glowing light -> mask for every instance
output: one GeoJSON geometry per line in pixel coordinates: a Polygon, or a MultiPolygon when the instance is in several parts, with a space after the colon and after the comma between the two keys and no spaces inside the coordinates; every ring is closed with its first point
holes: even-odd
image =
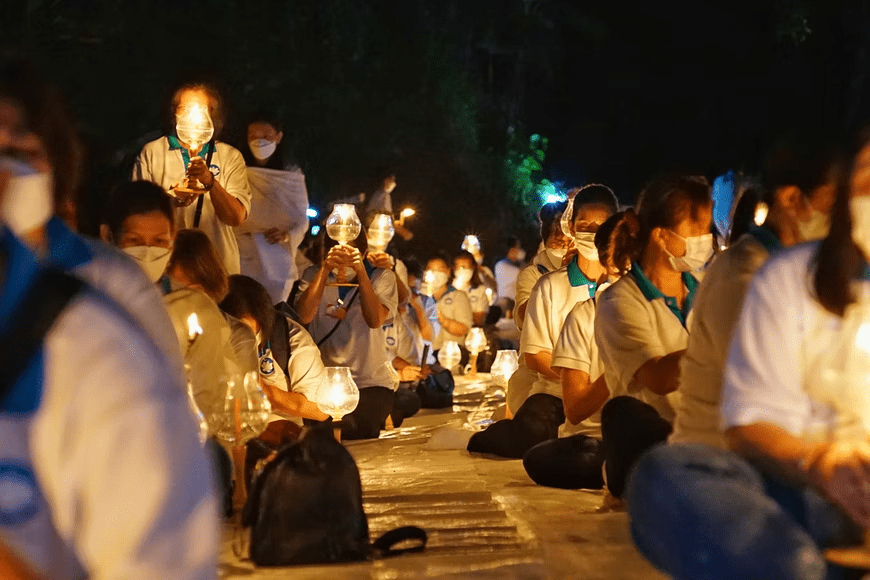
{"type": "Polygon", "coordinates": [[[191,342],[195,340],[199,336],[203,334],[203,330],[198,321],[198,317],[196,313],[191,313],[187,320],[188,330],[188,337],[191,342]]]}
{"type": "Polygon", "coordinates": [[[179,139],[187,145],[191,152],[198,152],[201,147],[211,139],[214,133],[214,127],[206,106],[196,102],[191,102],[185,106],[181,113],[176,116],[176,133],[179,139]]]}
{"type": "Polygon", "coordinates": [[[360,232],[362,225],[357,215],[353,204],[336,204],[331,214],[326,222],[326,231],[330,238],[343,245],[356,239],[360,232]]]}
{"type": "Polygon", "coordinates": [[[367,231],[367,237],[370,250],[374,252],[383,252],[386,248],[394,236],[395,232],[392,216],[387,214],[380,213],[375,215],[367,231]]]}
{"type": "Polygon", "coordinates": [[[307,211],[306,209],[306,214],[308,218],[312,219],[317,218],[319,214],[318,210],[312,207],[308,207],[307,211]]]}
{"type": "Polygon", "coordinates": [[[466,337],[465,344],[466,347],[473,356],[481,352],[487,345],[487,339],[484,330],[478,326],[471,329],[466,337]]]}
{"type": "Polygon", "coordinates": [[[769,208],[767,204],[763,202],[759,202],[756,208],[753,220],[756,226],[761,226],[765,221],[769,212],[769,208]]]}
{"type": "Polygon", "coordinates": [[[481,249],[481,245],[477,235],[470,234],[465,236],[460,248],[474,254],[480,253],[481,249]]]}
{"type": "Polygon", "coordinates": [[[500,386],[505,386],[513,374],[518,368],[518,355],[516,350],[499,350],[495,358],[491,368],[491,374],[496,384],[500,386]]]}
{"type": "Polygon", "coordinates": [[[402,210],[400,215],[404,218],[410,217],[416,214],[415,210],[409,207],[402,210]]]}
{"type": "Polygon", "coordinates": [[[350,367],[327,367],[325,379],[315,394],[317,405],[323,412],[329,415],[336,421],[355,410],[359,402],[359,390],[352,377],[350,367]]]}
{"type": "Polygon", "coordinates": [[[547,194],[543,203],[548,204],[562,202],[567,200],[567,196],[563,194],[547,194]]]}
{"type": "Polygon", "coordinates": [[[461,353],[459,345],[454,341],[447,341],[442,346],[438,353],[438,362],[444,368],[452,371],[461,361],[461,353]]]}
{"type": "Polygon", "coordinates": [[[321,230],[321,226],[319,225],[313,225],[311,228],[311,236],[315,236],[319,234],[321,230]]]}
{"type": "Polygon", "coordinates": [[[856,346],[862,349],[866,352],[870,353],[870,323],[863,323],[859,328],[856,334],[855,342],[856,346]]]}

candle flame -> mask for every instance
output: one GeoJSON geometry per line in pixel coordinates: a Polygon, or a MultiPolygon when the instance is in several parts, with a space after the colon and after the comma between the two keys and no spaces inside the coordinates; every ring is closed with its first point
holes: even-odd
{"type": "Polygon", "coordinates": [[[187,320],[188,329],[188,333],[189,341],[204,333],[198,321],[197,313],[191,313],[187,320]]]}
{"type": "Polygon", "coordinates": [[[404,209],[401,212],[401,216],[406,218],[415,215],[416,211],[412,208],[409,207],[404,209]]]}
{"type": "Polygon", "coordinates": [[[760,226],[764,223],[769,212],[769,208],[767,204],[761,201],[756,207],[756,208],[753,220],[756,226],[760,226]]]}

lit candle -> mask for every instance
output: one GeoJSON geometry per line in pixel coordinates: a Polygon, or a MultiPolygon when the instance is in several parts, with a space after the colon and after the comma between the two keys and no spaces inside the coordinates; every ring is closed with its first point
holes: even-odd
{"type": "Polygon", "coordinates": [[[187,319],[189,344],[192,345],[199,336],[203,334],[203,330],[198,322],[198,317],[196,313],[191,313],[187,319]]]}

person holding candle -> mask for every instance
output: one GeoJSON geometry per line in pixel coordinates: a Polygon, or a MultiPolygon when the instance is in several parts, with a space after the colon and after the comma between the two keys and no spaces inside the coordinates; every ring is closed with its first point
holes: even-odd
{"type": "MultiPolygon", "coordinates": [[[[717,577],[842,578],[843,570],[826,563],[823,549],[860,544],[870,522],[868,408],[852,402],[865,400],[866,387],[859,376],[837,374],[850,354],[863,348],[859,330],[866,321],[867,258],[870,254],[870,172],[870,150],[866,132],[847,171],[840,170],[830,232],[822,242],[795,245],[804,229],[789,207],[786,191],[803,176],[802,193],[824,187],[831,176],[831,165],[824,156],[797,160],[793,176],[774,192],[765,235],[754,240],[757,245],[777,243],[775,252],[757,247],[742,268],[758,270],[750,280],[730,282],[731,290],[741,291],[742,310],[732,310],[730,347],[723,351],[719,376],[705,370],[690,343],[679,390],[695,401],[680,404],[672,444],[655,447],[640,459],[630,478],[626,493],[632,517],[632,534],[637,547],[654,565],[678,578],[717,577]],[[676,520],[694,523],[677,537],[669,532],[668,522],[676,520]],[[658,509],[679,493],[679,508],[658,509]],[[727,512],[710,503],[713,497],[727,512]],[[741,529],[740,539],[728,530],[741,529]]],[[[698,297],[708,300],[727,282],[721,275],[730,265],[726,257],[736,262],[758,231],[753,229],[714,263],[698,297]]],[[[804,220],[809,212],[801,195],[804,220]]],[[[693,329],[703,322],[696,318],[693,329]]]]}
{"type": "Polygon", "coordinates": [[[424,275],[423,284],[429,287],[423,290],[435,300],[436,317],[438,326],[432,345],[433,353],[437,352],[446,341],[453,341],[463,346],[466,336],[473,324],[473,317],[470,300],[466,294],[449,285],[451,271],[446,258],[436,257],[428,261],[424,275]]]}
{"type": "MultiPolygon", "coordinates": [[[[218,536],[216,501],[208,461],[189,414],[181,378],[158,347],[125,311],[102,293],[53,268],[50,274],[13,232],[22,213],[11,213],[7,200],[29,216],[45,211],[45,199],[19,196],[29,184],[6,166],[0,166],[0,336],[4,337],[4,351],[13,352],[9,336],[31,344],[16,361],[3,363],[4,381],[0,388],[0,496],[3,505],[0,520],[0,566],[5,578],[12,574],[57,580],[99,578],[207,580],[216,577],[218,536]],[[50,324],[35,322],[39,316],[54,311],[50,324]]],[[[44,159],[41,138],[28,128],[19,105],[0,97],[0,123],[13,119],[14,132],[0,130],[0,150],[7,150],[8,135],[17,135],[20,151],[29,142],[29,162],[44,159]]],[[[30,167],[50,171],[49,164],[30,167]]]]}
{"type": "MultiPolygon", "coordinates": [[[[237,149],[214,138],[196,151],[190,151],[190,144],[181,142],[174,129],[164,136],[145,145],[137,158],[132,179],[154,181],[172,196],[175,206],[175,219],[179,227],[202,229],[212,241],[229,275],[240,272],[239,251],[233,228],[243,225],[251,209],[251,195],[244,158],[237,149]],[[184,193],[175,189],[195,180],[204,186],[199,193],[184,193]],[[210,165],[205,165],[208,158],[210,165]]],[[[187,83],[174,91],[168,111],[172,128],[176,126],[175,119],[190,107],[200,107],[207,111],[214,123],[214,134],[219,137],[223,124],[223,108],[220,96],[214,88],[204,83],[187,83]]]]}
{"type": "Polygon", "coordinates": [[[365,232],[361,232],[355,240],[346,245],[340,245],[331,240],[327,241],[328,251],[321,265],[310,267],[301,277],[296,305],[300,323],[307,325],[311,335],[321,350],[322,362],[327,366],[349,367],[360,392],[359,406],[342,422],[342,439],[377,438],[394,406],[395,395],[393,378],[387,366],[390,362],[386,347],[383,327],[395,318],[398,304],[398,293],[395,273],[390,270],[375,267],[365,256],[367,245],[365,232]],[[357,286],[336,286],[333,270],[345,270],[347,280],[357,286]]]}
{"type": "Polygon", "coordinates": [[[461,250],[467,251],[472,254],[477,264],[478,273],[481,281],[486,287],[490,289],[493,295],[497,296],[498,288],[494,273],[489,267],[484,264],[484,256],[479,238],[473,234],[469,234],[464,236],[461,246],[461,250]]]}
{"type": "Polygon", "coordinates": [[[247,126],[247,141],[242,150],[247,166],[247,175],[252,197],[250,213],[246,221],[234,230],[239,247],[241,273],[252,277],[262,283],[270,293],[274,304],[286,300],[298,275],[295,262],[295,251],[304,238],[308,224],[308,197],[304,175],[298,167],[287,163],[285,156],[285,138],[280,123],[263,113],[252,117],[247,126]]]}
{"type": "Polygon", "coordinates": [[[483,326],[491,304],[490,295],[480,279],[473,256],[468,251],[462,251],[453,258],[453,275],[452,286],[458,290],[466,293],[469,299],[472,311],[473,325],[479,327],[483,326]]]}
{"type": "MultiPolygon", "coordinates": [[[[528,397],[522,404],[513,418],[494,423],[486,431],[473,435],[468,444],[468,451],[521,459],[534,445],[558,436],[560,427],[565,421],[560,376],[550,368],[553,349],[557,343],[564,320],[576,303],[593,299],[601,283],[607,281],[607,271],[600,261],[594,242],[595,233],[604,222],[618,210],[618,202],[612,190],[603,185],[593,184],[580,189],[574,197],[571,209],[570,229],[579,252],[566,267],[543,275],[536,284],[529,299],[521,339],[521,350],[528,368],[538,374],[528,397]]],[[[587,434],[597,435],[599,427],[597,420],[588,418],[575,428],[587,434]]]]}

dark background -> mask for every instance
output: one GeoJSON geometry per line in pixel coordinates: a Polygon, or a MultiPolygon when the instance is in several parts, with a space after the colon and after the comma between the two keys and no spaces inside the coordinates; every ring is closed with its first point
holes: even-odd
{"type": "Polygon", "coordinates": [[[393,206],[413,205],[419,212],[409,223],[416,235],[408,249],[423,257],[440,248],[455,252],[464,233],[479,233],[490,262],[502,255],[505,234],[518,233],[532,252],[536,243],[532,217],[540,206],[539,183],[545,178],[564,189],[592,181],[607,183],[629,204],[645,181],[663,170],[682,169],[713,177],[729,168],[754,170],[768,143],[793,129],[820,128],[832,133],[853,127],[865,117],[870,3],[854,0],[811,1],[791,0],[712,2],[585,2],[566,0],[150,0],[29,0],[2,4],[0,42],[28,55],[62,88],[89,148],[89,179],[82,192],[83,230],[92,229],[101,198],[128,170],[128,164],[146,138],[161,130],[161,112],[172,85],[193,75],[215,81],[229,104],[229,123],[223,139],[242,147],[246,116],[262,109],[281,117],[293,158],[306,172],[312,204],[326,210],[331,200],[371,190],[370,175],[377,166],[390,165],[399,175],[393,206]]]}

